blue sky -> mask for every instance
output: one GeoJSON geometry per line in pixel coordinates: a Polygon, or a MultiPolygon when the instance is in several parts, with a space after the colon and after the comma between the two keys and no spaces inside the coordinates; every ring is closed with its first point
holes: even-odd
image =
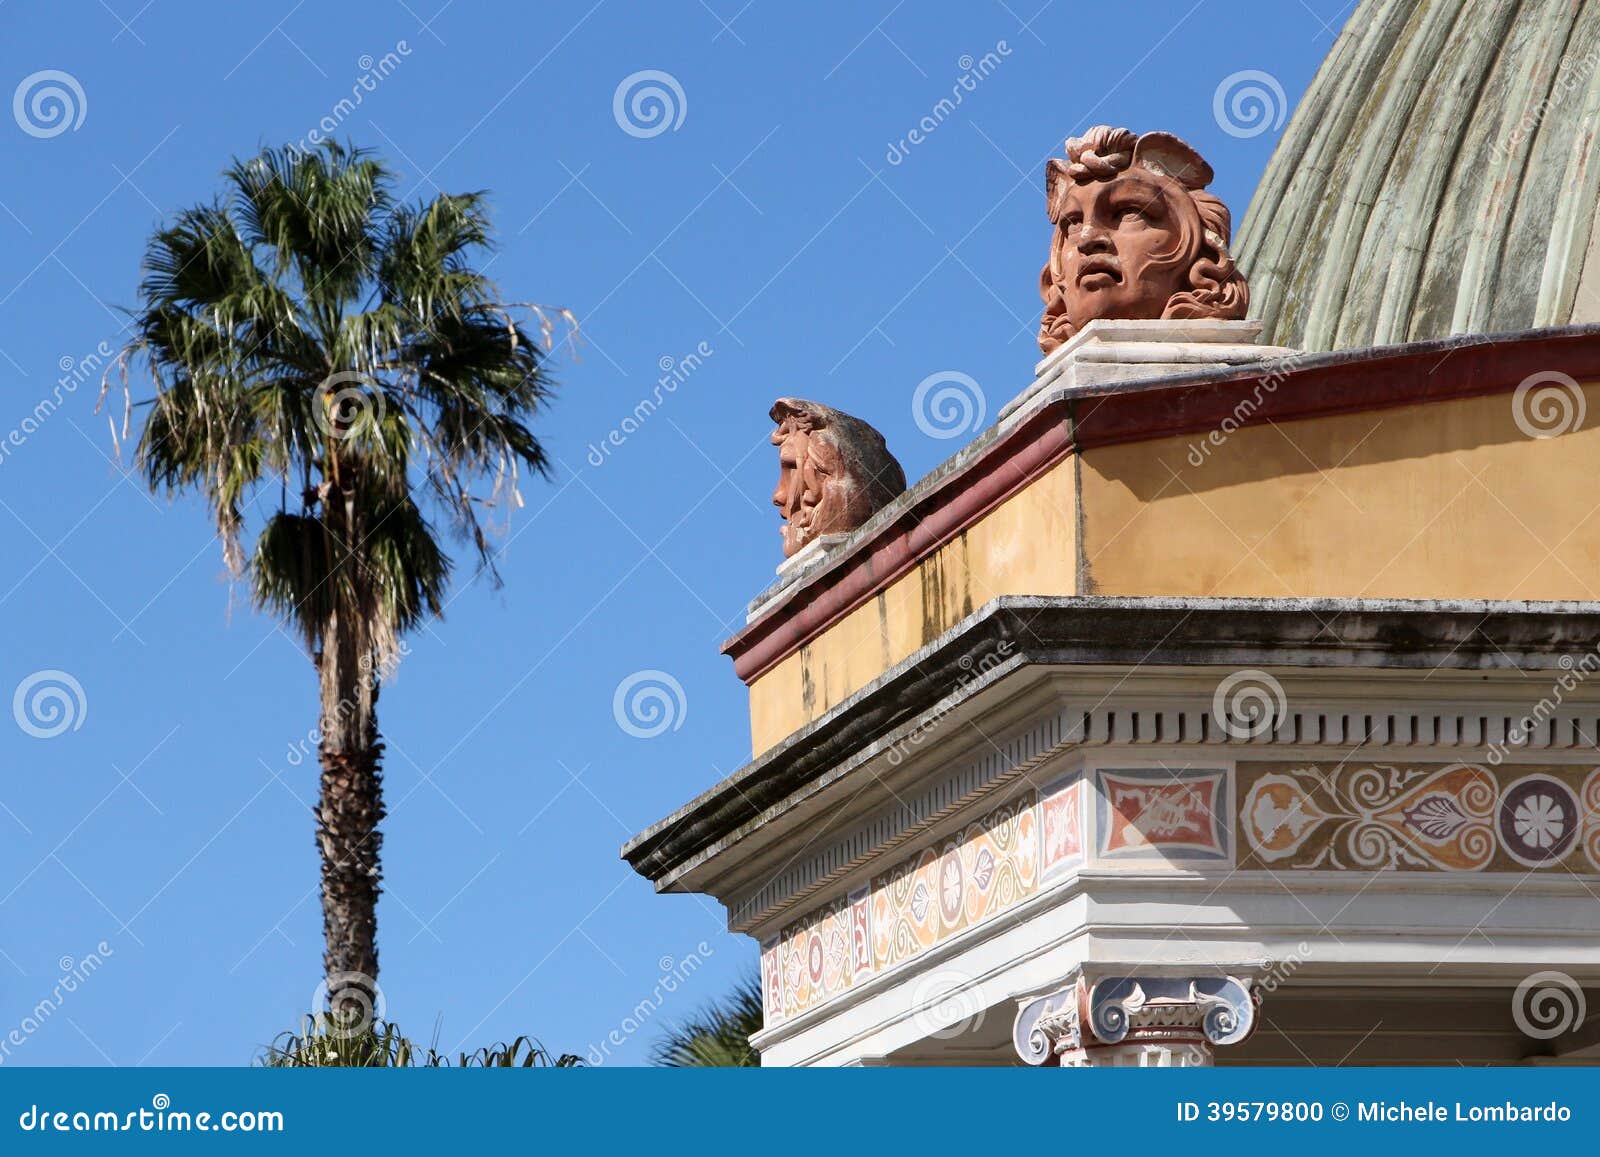
{"type": "Polygon", "coordinates": [[[169,212],[212,196],[230,156],[304,138],[320,123],[385,154],[414,192],[489,190],[502,244],[489,270],[510,297],[571,307],[587,340],[559,360],[560,395],[538,429],[559,465],[554,482],[531,484],[500,542],[503,590],[463,576],[444,619],[418,635],[379,707],[388,753],[381,983],[390,1017],[449,1048],[530,1032],[559,1052],[605,1047],[608,1063],[643,1063],[661,1026],[725,990],[754,963],[754,943],[726,933],[720,907],[702,897],[658,897],[618,859],[619,844],[749,759],[744,689],[717,650],[780,559],[767,409],[776,395],[808,396],[879,426],[914,480],[971,436],[930,437],[912,410],[917,385],[935,373],[967,374],[992,414],[1027,383],[1036,358],[1037,276],[1048,242],[1041,169],[1066,136],[1101,122],[1178,132],[1208,157],[1237,224],[1282,127],[1226,125],[1213,114],[1218,85],[1245,70],[1270,74],[1293,107],[1345,17],[1339,0],[1127,0],[1111,9],[1037,0],[780,4],[761,0],[525,5],[414,0],[335,4],[10,0],[0,7],[0,81],[24,100],[0,125],[0,443],[0,698],[39,675],[69,693],[72,725],[47,739],[0,715],[0,1040],[47,998],[54,1011],[0,1056],[2,1064],[240,1064],[311,1005],[320,976],[321,931],[313,834],[315,675],[296,643],[227,582],[208,516],[197,500],[153,499],[121,471],[91,379],[37,426],[23,421],[102,347],[120,347],[146,237],[169,212]],[[628,733],[612,711],[617,688],[639,671],[664,671],[682,690],[669,727],[651,738],[628,733]],[[591,461],[664,373],[696,350],[709,351],[644,422],[591,461]],[[704,963],[636,1033],[621,1028],[661,975],[695,954],[704,963]],[[71,128],[29,103],[42,85],[67,92],[71,128]],[[628,100],[641,84],[668,93],[670,126],[628,100]],[[58,980],[94,953],[99,970],[57,997],[58,980]]]}

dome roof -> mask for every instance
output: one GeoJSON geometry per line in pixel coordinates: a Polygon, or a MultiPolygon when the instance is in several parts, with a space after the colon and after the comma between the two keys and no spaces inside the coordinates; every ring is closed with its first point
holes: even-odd
{"type": "Polygon", "coordinates": [[[1250,282],[1251,316],[1265,322],[1264,342],[1323,350],[1600,321],[1600,253],[1595,253],[1595,205],[1600,186],[1600,0],[1362,0],[1307,91],[1253,196],[1234,251],[1250,282]]]}

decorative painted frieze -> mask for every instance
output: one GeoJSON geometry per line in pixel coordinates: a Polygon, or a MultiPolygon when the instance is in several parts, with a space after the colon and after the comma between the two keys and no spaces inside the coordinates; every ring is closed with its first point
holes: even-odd
{"type": "MultiPolygon", "coordinates": [[[[1257,768],[1272,760],[1272,747],[1284,744],[1334,747],[1328,763],[1352,757],[1357,746],[1449,748],[1464,762],[1501,768],[1515,723],[1508,714],[1455,705],[1401,712],[1378,702],[1358,711],[1346,703],[1327,709],[1298,703],[1272,729],[1242,740],[1212,722],[1211,710],[1118,706],[1060,712],[971,761],[900,793],[886,810],[794,861],[734,905],[732,925],[742,931],[762,924],[777,910],[865,856],[886,840],[936,815],[952,799],[966,799],[1034,762],[1073,745],[1085,750],[1111,744],[1128,750],[1106,758],[1102,766],[1115,767],[1142,746],[1179,744],[1201,748],[1218,761],[1240,759],[1257,768]]],[[[1552,714],[1536,727],[1517,732],[1516,759],[1532,763],[1549,751],[1593,750],[1593,736],[1600,733],[1600,709],[1570,708],[1552,714]]],[[[1083,789],[1082,802],[1087,820],[1094,804],[1092,784],[1083,789]]],[[[1303,761],[1279,766],[1284,769],[1309,766],[1303,761]]],[[[1237,839],[1246,844],[1242,825],[1237,826],[1237,839]]]]}
{"type": "Polygon", "coordinates": [[[925,849],[871,882],[870,921],[873,971],[883,970],[915,957],[940,942],[1005,910],[1035,891],[1039,876],[1040,848],[1035,793],[1028,792],[994,810],[936,847],[925,849]]]}
{"type": "Polygon", "coordinates": [[[1300,870],[1600,873],[1600,767],[1355,762],[1245,761],[1233,766],[1093,764],[1021,792],[952,834],[901,859],[858,890],[836,897],[784,927],[761,951],[767,1026],[815,1008],[872,977],[909,964],[951,938],[992,920],[1032,896],[1071,879],[1081,870],[1300,870]]]}
{"type": "Polygon", "coordinates": [[[1184,860],[1227,861],[1231,856],[1227,770],[1156,767],[1131,769],[1102,768],[1095,771],[1097,819],[1096,828],[1096,853],[1099,860],[1180,861],[1184,860]]]}
{"type": "MultiPolygon", "coordinates": [[[[1027,789],[945,839],[905,859],[872,880],[866,888],[835,900],[786,928],[762,948],[762,971],[767,1025],[794,1016],[844,992],[867,977],[908,962],[944,940],[1000,914],[1038,890],[1044,856],[1038,793],[1027,789]]],[[[1068,864],[1073,846],[1082,849],[1082,832],[1059,836],[1053,867],[1068,864]]],[[[1059,826],[1067,816],[1076,823],[1076,809],[1049,797],[1059,826]]],[[[1052,787],[1076,798],[1076,779],[1052,787]]]]}
{"type": "Polygon", "coordinates": [[[1230,772],[1224,768],[1138,767],[1075,772],[1018,794],[941,841],[904,858],[860,890],[817,907],[762,946],[762,972],[768,1026],[802,1013],[852,988],[866,978],[913,961],[933,947],[1012,908],[1050,882],[1067,877],[1089,862],[1231,862],[1230,772]],[[1099,814],[1090,834],[1091,802],[1099,814]]]}
{"type": "Polygon", "coordinates": [[[763,973],[775,971],[779,981],[780,1005],[775,1010],[768,995],[768,1014],[791,1015],[805,1010],[847,989],[854,981],[848,897],[839,897],[785,931],[778,945],[779,950],[770,967],[764,963],[763,973]]]}
{"type": "Polygon", "coordinates": [[[1577,767],[1488,767],[1471,764],[1417,765],[1346,762],[1323,764],[1241,764],[1240,825],[1247,851],[1241,867],[1374,870],[1513,871],[1559,868],[1582,873],[1600,872],[1600,769],[1577,767]]]}
{"type": "Polygon", "coordinates": [[[1049,880],[1068,873],[1083,864],[1085,847],[1083,797],[1086,789],[1081,775],[1075,773],[1052,784],[1041,793],[1040,818],[1043,842],[1041,872],[1042,879],[1049,880]]]}

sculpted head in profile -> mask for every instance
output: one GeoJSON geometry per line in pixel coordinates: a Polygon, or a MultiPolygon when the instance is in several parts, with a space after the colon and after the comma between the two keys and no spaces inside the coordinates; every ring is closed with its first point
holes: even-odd
{"type": "Polygon", "coordinates": [[[771,500],[786,519],[782,531],[784,555],[790,557],[821,536],[854,530],[905,489],[905,474],[878,431],[857,418],[827,406],[796,398],[778,398],[769,413],[778,426],[769,439],[779,448],[780,478],[771,500]]]}
{"type": "Polygon", "coordinates": [[[1048,261],[1039,278],[1044,308],[1038,343],[1046,355],[1060,346],[1088,322],[1097,319],[1238,319],[1244,316],[1248,300],[1247,284],[1229,254],[1230,214],[1223,202],[1203,189],[1213,179],[1212,169],[1191,146],[1171,134],[1155,132],[1137,135],[1124,128],[1098,126],[1066,142],[1067,159],[1050,159],[1046,171],[1047,212],[1055,228],[1048,261]]]}

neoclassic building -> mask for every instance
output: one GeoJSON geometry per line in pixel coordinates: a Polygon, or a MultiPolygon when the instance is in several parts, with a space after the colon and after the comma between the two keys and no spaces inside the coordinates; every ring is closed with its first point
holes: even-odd
{"type": "Polygon", "coordinates": [[[1073,139],[1045,173],[1051,242],[1040,280],[1042,361],[988,430],[910,488],[879,435],[856,417],[798,398],[773,405],[786,562],[724,649],[750,693],[751,762],[626,844],[622,855],[661,890],[710,894],[759,946],[766,1025],[752,1040],[769,1065],[1066,1065],[1588,1063],[1600,1052],[1600,759],[1600,260],[1592,234],[1600,182],[1600,1],[1364,0],[1287,127],[1235,243],[1203,158],[1177,137],[1098,126],[1073,139]]]}

